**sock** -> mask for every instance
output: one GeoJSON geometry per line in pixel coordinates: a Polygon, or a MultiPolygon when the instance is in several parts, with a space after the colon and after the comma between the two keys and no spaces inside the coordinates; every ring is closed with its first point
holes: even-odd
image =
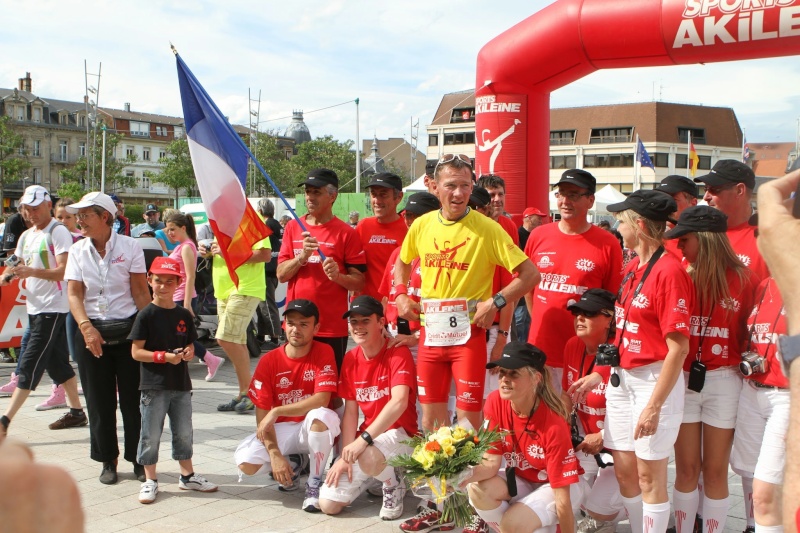
{"type": "Polygon", "coordinates": [[[82,408],[70,408],[70,414],[74,416],[80,417],[81,416],[85,416],[82,408]]]}
{"type": "Polygon", "coordinates": [[[753,477],[748,477],[742,476],[741,481],[743,493],[745,512],[745,516],[747,524],[747,527],[755,527],[754,509],[753,500],[753,477]]]}
{"type": "Polygon", "coordinates": [[[699,501],[698,508],[696,513],[702,517],[703,516],[704,502],[705,501],[704,496],[704,492],[703,475],[701,470],[699,477],[697,490],[698,490],[699,501]]]}
{"type": "Polygon", "coordinates": [[[770,526],[762,526],[756,523],[755,528],[756,533],[783,533],[784,529],[782,525],[770,526]]]}
{"type": "Polygon", "coordinates": [[[643,525],[642,521],[643,517],[643,503],[641,493],[635,497],[631,498],[622,497],[623,505],[627,514],[632,532],[638,532],[643,531],[643,525]]]}
{"type": "MultiPolygon", "coordinates": [[[[643,503],[642,506],[643,515],[644,533],[665,533],[668,526],[670,511],[670,506],[669,502],[653,504],[643,503]]],[[[692,524],[694,519],[692,516],[692,524]]],[[[692,531],[690,526],[689,531],[692,531]]]]}
{"type": "Polygon", "coordinates": [[[181,481],[186,482],[188,482],[193,475],[194,477],[194,472],[193,472],[188,475],[185,475],[181,474],[180,477],[181,481]]]}
{"type": "Polygon", "coordinates": [[[503,501],[498,508],[490,510],[483,510],[475,508],[475,510],[480,518],[484,520],[488,525],[497,531],[501,531],[499,525],[503,515],[511,505],[507,502],[503,501]]]}
{"type": "Polygon", "coordinates": [[[673,488],[673,496],[674,514],[676,533],[692,533],[695,521],[695,517],[699,501],[699,494],[697,488],[689,493],[681,492],[673,488]]]}
{"type": "Polygon", "coordinates": [[[393,466],[387,466],[384,470],[374,477],[378,480],[382,482],[387,488],[391,488],[399,483],[393,466]]]}
{"type": "Polygon", "coordinates": [[[309,431],[308,437],[310,468],[309,477],[320,478],[325,467],[326,460],[329,455],[332,448],[331,435],[329,430],[321,432],[309,431]]]}
{"type": "Polygon", "coordinates": [[[724,531],[729,505],[729,498],[725,498],[717,500],[705,496],[703,499],[704,504],[703,527],[702,533],[719,533],[724,531]]]}

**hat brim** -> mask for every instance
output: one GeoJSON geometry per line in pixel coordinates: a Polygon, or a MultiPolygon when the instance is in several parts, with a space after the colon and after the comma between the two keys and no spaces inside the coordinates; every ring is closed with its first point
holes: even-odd
{"type": "Polygon", "coordinates": [[[297,309],[288,309],[283,312],[282,316],[285,318],[289,313],[294,312],[298,313],[306,318],[310,318],[313,317],[318,318],[318,315],[313,312],[305,312],[301,310],[297,309]]]}
{"type": "Polygon", "coordinates": [[[686,227],[679,224],[671,229],[666,231],[663,236],[663,238],[668,240],[675,239],[690,233],[697,232],[698,230],[686,227]]]}
{"type": "Polygon", "coordinates": [[[485,367],[486,369],[490,369],[498,367],[508,369],[518,369],[530,366],[533,368],[536,368],[531,364],[529,364],[516,357],[501,357],[500,359],[487,363],[485,367]]]}
{"type": "Polygon", "coordinates": [[[402,188],[399,188],[395,186],[385,182],[370,182],[366,187],[366,188],[373,187],[379,187],[391,189],[401,191],[402,193],[402,188]]]}
{"type": "Polygon", "coordinates": [[[599,303],[586,301],[579,301],[574,303],[567,306],[567,311],[579,310],[587,312],[596,313],[603,311],[603,310],[612,311],[613,308],[608,308],[599,303]]]}
{"type": "Polygon", "coordinates": [[[708,174],[696,178],[695,177],[693,181],[698,183],[702,183],[708,186],[716,187],[735,184],[737,181],[724,178],[717,174],[708,174]]]}
{"type": "Polygon", "coordinates": [[[630,204],[625,201],[607,205],[606,210],[612,213],[621,212],[632,208],[630,204]]]}
{"type": "Polygon", "coordinates": [[[38,200],[37,202],[35,198],[33,200],[29,201],[25,201],[25,199],[21,198],[19,202],[21,206],[22,205],[23,205],[31,207],[35,207],[41,205],[45,200],[46,202],[47,198],[43,197],[38,200]]]}
{"type": "Polygon", "coordinates": [[[179,272],[171,271],[171,270],[156,268],[158,269],[152,269],[148,271],[148,274],[169,275],[173,275],[183,279],[185,276],[179,272]]]}
{"type": "Polygon", "coordinates": [[[92,207],[100,207],[113,215],[111,216],[116,216],[116,208],[113,212],[105,206],[91,201],[81,201],[64,207],[68,212],[72,214],[76,214],[81,209],[92,207]]]}

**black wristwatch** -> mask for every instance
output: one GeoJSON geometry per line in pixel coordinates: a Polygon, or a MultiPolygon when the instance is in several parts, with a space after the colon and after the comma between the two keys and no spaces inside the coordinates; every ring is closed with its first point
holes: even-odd
{"type": "Polygon", "coordinates": [[[498,293],[494,295],[492,299],[493,303],[498,310],[499,310],[506,306],[507,302],[505,298],[502,294],[498,292],[498,293]]]}
{"type": "Polygon", "coordinates": [[[789,380],[791,362],[800,356],[800,335],[789,336],[783,335],[778,336],[778,350],[777,354],[784,376],[789,380]]]}
{"type": "Polygon", "coordinates": [[[374,444],[374,442],[372,438],[368,432],[365,431],[361,433],[360,437],[370,445],[370,446],[374,444]]]}

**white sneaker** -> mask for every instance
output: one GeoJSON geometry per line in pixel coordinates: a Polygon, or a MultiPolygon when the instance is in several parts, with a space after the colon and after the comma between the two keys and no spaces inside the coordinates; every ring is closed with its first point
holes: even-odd
{"type": "Polygon", "coordinates": [[[405,484],[401,478],[398,484],[390,488],[384,486],[382,490],[383,494],[383,500],[381,509],[379,515],[382,520],[394,520],[403,515],[404,499],[406,492],[405,484]]]}
{"type": "Polygon", "coordinates": [[[313,513],[317,513],[321,511],[319,505],[319,487],[323,484],[320,478],[309,477],[306,486],[305,498],[302,505],[302,509],[307,512],[313,513]]]}
{"type": "Polygon", "coordinates": [[[149,504],[155,501],[158,491],[158,485],[157,481],[147,479],[141,486],[139,494],[139,502],[145,504],[149,504]]]}
{"type": "Polygon", "coordinates": [[[182,478],[179,481],[179,488],[183,490],[192,490],[200,492],[214,492],[218,490],[218,486],[212,483],[201,476],[194,473],[185,483],[182,478]]]}

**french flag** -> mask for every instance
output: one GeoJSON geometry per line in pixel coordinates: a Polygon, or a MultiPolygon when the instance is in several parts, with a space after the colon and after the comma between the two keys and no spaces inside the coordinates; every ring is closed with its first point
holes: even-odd
{"type": "Polygon", "coordinates": [[[183,61],[176,52],[178,76],[187,137],[193,166],[199,190],[212,228],[233,281],[238,287],[238,277],[234,271],[251,257],[253,245],[269,236],[271,232],[248,202],[244,190],[248,164],[249,153],[244,143],[183,61]]]}

